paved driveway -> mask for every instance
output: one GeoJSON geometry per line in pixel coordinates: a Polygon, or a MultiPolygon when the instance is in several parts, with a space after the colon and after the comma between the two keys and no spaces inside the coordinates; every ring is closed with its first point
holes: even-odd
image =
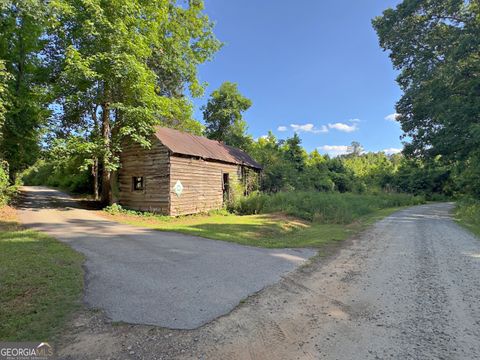
{"type": "Polygon", "coordinates": [[[46,232],[71,246],[86,256],[85,294],[84,299],[89,307],[102,309],[114,321],[157,325],[170,328],[185,329],[196,328],[230,311],[244,298],[279,280],[282,275],[294,269],[316,253],[309,249],[262,249],[180,234],[158,231],[119,224],[105,219],[88,210],[79,209],[69,196],[56,190],[43,187],[22,187],[26,198],[19,212],[21,221],[29,227],[46,232]]]}

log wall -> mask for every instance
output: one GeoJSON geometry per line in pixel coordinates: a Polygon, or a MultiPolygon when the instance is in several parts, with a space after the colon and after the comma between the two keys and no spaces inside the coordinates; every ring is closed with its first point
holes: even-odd
{"type": "Polygon", "coordinates": [[[158,141],[153,141],[150,149],[144,149],[140,145],[133,143],[124,145],[120,158],[121,167],[118,172],[118,199],[120,204],[128,208],[145,211],[150,211],[168,215],[170,211],[169,186],[170,188],[169,155],[169,150],[162,144],[158,141]],[[136,176],[144,177],[144,191],[134,191],[132,180],[136,176]]]}
{"type": "Polygon", "coordinates": [[[229,180],[231,188],[238,181],[240,174],[240,166],[212,161],[206,161],[202,159],[172,155],[170,159],[170,215],[177,215],[190,214],[207,211],[215,209],[220,209],[223,205],[223,173],[229,173],[229,180]],[[181,195],[177,196],[173,189],[178,179],[183,184],[183,191],[181,195]]]}

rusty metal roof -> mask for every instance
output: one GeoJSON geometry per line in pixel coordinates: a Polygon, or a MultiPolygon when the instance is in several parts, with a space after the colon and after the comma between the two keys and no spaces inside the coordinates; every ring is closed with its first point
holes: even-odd
{"type": "Polygon", "coordinates": [[[215,140],[211,140],[204,137],[198,136],[172,129],[163,127],[155,127],[155,136],[173,153],[200,157],[204,159],[215,160],[242,165],[257,169],[262,169],[261,165],[251,158],[248,154],[237,148],[232,147],[215,140]]]}

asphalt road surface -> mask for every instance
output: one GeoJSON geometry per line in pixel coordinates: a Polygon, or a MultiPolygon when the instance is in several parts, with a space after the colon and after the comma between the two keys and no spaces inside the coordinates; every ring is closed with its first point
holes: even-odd
{"type": "Polygon", "coordinates": [[[20,219],[24,224],[37,230],[44,231],[66,243],[86,256],[85,301],[89,307],[102,309],[112,320],[140,324],[149,324],[178,329],[190,329],[195,328],[231,311],[242,299],[277,281],[286,273],[294,269],[316,253],[312,250],[306,249],[262,249],[174,233],[164,232],[124,225],[109,221],[88,210],[79,209],[69,196],[56,190],[43,187],[23,187],[24,199],[19,211],[20,219]]]}

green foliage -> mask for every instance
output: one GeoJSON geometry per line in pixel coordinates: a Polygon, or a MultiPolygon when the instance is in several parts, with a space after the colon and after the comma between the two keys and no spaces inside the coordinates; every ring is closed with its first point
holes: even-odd
{"type": "Polygon", "coordinates": [[[117,165],[114,154],[118,141],[127,136],[147,146],[152,125],[161,123],[184,129],[194,128],[195,133],[200,129],[198,123],[191,121],[191,105],[183,94],[185,85],[193,96],[201,95],[203,87],[197,79],[197,65],[209,60],[220,45],[212,33],[212,25],[207,16],[203,14],[203,1],[193,1],[182,7],[172,0],[157,0],[148,2],[127,0],[91,1],[87,3],[78,1],[56,0],[52,5],[55,21],[52,32],[57,50],[66,55],[57,65],[61,71],[61,80],[57,90],[65,113],[63,120],[92,132],[105,125],[96,123],[98,114],[109,121],[112,143],[106,156],[113,167],[117,165]]]}
{"type": "Polygon", "coordinates": [[[73,193],[91,193],[93,187],[91,174],[84,166],[84,157],[69,153],[68,146],[63,144],[64,146],[58,145],[52,153],[48,156],[48,160],[39,160],[31,167],[22,173],[21,177],[25,185],[45,185],[54,187],[58,187],[73,193]],[[65,150],[62,154],[62,148],[65,150]]]}
{"type": "Polygon", "coordinates": [[[7,161],[0,161],[0,207],[7,204],[17,195],[18,189],[20,182],[18,181],[11,185],[9,174],[9,167],[7,161]]]}
{"type": "Polygon", "coordinates": [[[463,194],[467,194],[475,198],[480,200],[480,154],[478,151],[472,153],[466,160],[458,162],[454,168],[454,180],[457,192],[463,194]]]}
{"type": "Polygon", "coordinates": [[[478,1],[449,0],[429,1],[404,0],[396,8],[384,11],[383,15],[374,19],[373,25],[379,37],[381,47],[389,52],[393,64],[400,74],[397,80],[404,93],[397,105],[398,119],[405,134],[411,141],[406,146],[404,151],[409,157],[426,160],[403,164],[395,180],[400,188],[415,192],[452,194],[463,193],[480,198],[478,187],[480,177],[478,148],[480,148],[480,104],[478,100],[480,95],[480,5],[478,1]]]}
{"type": "Polygon", "coordinates": [[[456,211],[456,217],[459,222],[467,228],[479,236],[480,236],[480,201],[468,197],[464,197],[457,202],[456,211]]]}
{"type": "Polygon", "coordinates": [[[237,84],[229,82],[224,82],[217,90],[213,91],[206,105],[202,107],[204,121],[206,125],[206,134],[208,138],[224,142],[228,145],[243,149],[247,149],[251,142],[251,137],[246,135],[247,125],[245,121],[242,117],[242,113],[251,108],[252,102],[241,94],[238,90],[237,84]]]}
{"type": "Polygon", "coordinates": [[[5,205],[8,201],[9,197],[9,178],[8,167],[6,162],[2,162],[1,164],[0,162],[0,206],[1,206],[5,205]]]}
{"type": "Polygon", "coordinates": [[[361,217],[381,209],[420,204],[424,202],[424,198],[405,194],[388,194],[382,193],[371,195],[329,193],[309,192],[296,192],[281,192],[273,194],[264,194],[256,193],[242,199],[235,210],[240,214],[251,214],[274,213],[278,212],[294,216],[307,220],[322,223],[349,224],[361,217]]]}
{"type": "Polygon", "coordinates": [[[46,41],[44,37],[47,15],[46,2],[37,0],[11,1],[7,0],[0,5],[0,58],[5,66],[0,67],[0,75],[2,82],[0,89],[0,126],[2,124],[0,142],[0,155],[10,164],[10,176],[13,180],[17,173],[35,162],[39,154],[40,148],[39,144],[42,126],[44,126],[50,113],[47,107],[50,100],[50,88],[48,84],[50,73],[45,55],[46,41]],[[8,100],[4,98],[8,93],[8,100]]]}
{"type": "Polygon", "coordinates": [[[2,136],[3,131],[3,127],[5,122],[5,117],[7,109],[10,104],[10,98],[9,98],[7,82],[9,80],[10,76],[5,67],[5,61],[0,60],[0,144],[2,143],[3,135],[2,136]]]}
{"type": "Polygon", "coordinates": [[[478,1],[451,0],[429,1],[405,0],[395,8],[384,11],[383,15],[374,19],[373,25],[378,34],[381,46],[390,52],[390,57],[395,67],[401,72],[397,80],[404,93],[397,105],[397,112],[402,115],[398,118],[407,137],[411,138],[411,143],[405,148],[409,155],[432,157],[440,154],[449,159],[465,159],[472,152],[480,147],[479,124],[480,104],[478,100],[480,92],[480,6],[478,1]]]}

